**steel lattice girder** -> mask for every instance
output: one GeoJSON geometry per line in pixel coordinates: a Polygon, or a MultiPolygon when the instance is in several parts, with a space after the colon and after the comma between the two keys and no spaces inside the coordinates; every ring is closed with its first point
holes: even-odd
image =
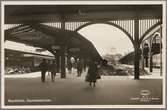
{"type": "Polygon", "coordinates": [[[6,5],[5,8],[5,24],[14,24],[18,23],[18,24],[34,22],[51,22],[62,21],[60,20],[64,19],[67,21],[75,21],[73,22],[80,21],[95,21],[100,20],[107,21],[114,20],[137,19],[135,18],[142,19],[161,19],[162,17],[162,5],[6,5]]]}

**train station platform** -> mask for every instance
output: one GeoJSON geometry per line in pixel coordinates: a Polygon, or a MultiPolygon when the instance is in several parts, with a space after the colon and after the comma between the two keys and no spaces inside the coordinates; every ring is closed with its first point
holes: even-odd
{"type": "Polygon", "coordinates": [[[5,78],[5,104],[8,105],[130,105],[155,105],[162,104],[162,79],[147,79],[149,78],[139,80],[135,80],[132,78],[128,76],[102,76],[100,80],[97,81],[96,87],[89,87],[89,83],[85,81],[85,77],[86,73],[83,73],[81,77],[77,77],[76,71],[75,71],[70,74],[67,73],[67,77],[66,79],[62,79],[61,80],[59,72],[56,76],[56,78],[55,82],[51,82],[51,78],[47,73],[46,78],[46,83],[42,83],[40,79],[40,72],[18,75],[7,75],[5,78]],[[146,95],[150,98],[146,99],[143,99],[143,96],[142,91],[147,91],[151,94],[146,95]],[[22,102],[16,102],[13,100],[22,100],[22,102]]]}

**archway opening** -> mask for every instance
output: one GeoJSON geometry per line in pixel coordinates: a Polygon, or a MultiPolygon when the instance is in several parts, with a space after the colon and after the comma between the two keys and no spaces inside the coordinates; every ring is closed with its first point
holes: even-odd
{"type": "MultiPolygon", "coordinates": [[[[123,31],[116,27],[112,25],[108,24],[100,23],[96,23],[98,24],[91,24],[84,27],[77,31],[79,32],[79,33],[92,42],[97,50],[104,60],[106,60],[108,65],[114,67],[117,67],[120,65],[120,61],[119,60],[123,57],[131,53],[133,53],[134,49],[132,42],[129,38],[123,31]]],[[[133,60],[131,60],[130,67],[131,65],[131,70],[133,67],[133,60]]],[[[117,69],[113,68],[112,71],[113,74],[114,72],[117,74],[116,70],[117,69]]],[[[129,73],[126,73],[126,75],[129,74],[129,73]]],[[[132,72],[130,73],[132,74],[134,73],[132,72]]]]}
{"type": "Polygon", "coordinates": [[[93,43],[96,48],[102,57],[103,56],[108,53],[115,54],[120,54],[124,55],[128,53],[133,51],[133,45],[131,41],[124,32],[117,28],[109,24],[97,23],[99,24],[92,24],[85,27],[79,30],[78,32],[93,43]]]}

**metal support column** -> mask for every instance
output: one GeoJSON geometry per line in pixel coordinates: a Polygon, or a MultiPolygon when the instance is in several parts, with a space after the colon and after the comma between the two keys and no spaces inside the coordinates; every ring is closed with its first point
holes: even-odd
{"type": "Polygon", "coordinates": [[[143,45],[143,41],[142,43],[142,57],[141,55],[142,60],[141,58],[142,71],[144,71],[145,66],[144,65],[144,55],[143,50],[144,46],[143,45]]]}
{"type": "Polygon", "coordinates": [[[65,56],[65,46],[62,46],[61,49],[61,78],[66,78],[66,73],[65,60],[66,59],[65,56]]]}
{"type": "MultiPolygon", "coordinates": [[[[65,45],[66,44],[62,43],[61,48],[61,78],[66,78],[66,73],[65,60],[65,45]]],[[[64,31],[65,29],[65,23],[64,19],[61,23],[61,27],[64,31]]]]}
{"type": "Polygon", "coordinates": [[[55,57],[56,57],[56,59],[57,71],[58,72],[60,72],[60,53],[58,51],[55,57]]]}
{"type": "Polygon", "coordinates": [[[149,71],[152,72],[153,72],[153,60],[152,62],[153,58],[152,51],[150,54],[150,64],[149,68],[150,66],[149,71]]]}
{"type": "Polygon", "coordinates": [[[140,75],[139,67],[140,61],[139,63],[140,57],[140,52],[139,54],[140,49],[139,38],[139,20],[137,19],[135,19],[134,24],[134,28],[135,34],[134,39],[135,37],[134,41],[135,39],[135,50],[134,63],[134,79],[138,80],[140,75]]]}
{"type": "Polygon", "coordinates": [[[163,72],[162,68],[163,64],[162,66],[162,36],[163,38],[162,33],[162,26],[159,28],[161,29],[160,32],[160,76],[162,76],[162,70],[163,72]]]}
{"type": "Polygon", "coordinates": [[[150,46],[149,57],[149,71],[152,72],[153,72],[153,61],[151,60],[153,60],[152,47],[152,41],[150,37],[149,42],[150,46]]]}

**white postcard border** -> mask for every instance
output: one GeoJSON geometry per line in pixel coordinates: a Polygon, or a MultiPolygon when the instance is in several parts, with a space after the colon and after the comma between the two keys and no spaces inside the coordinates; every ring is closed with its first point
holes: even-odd
{"type": "Polygon", "coordinates": [[[165,108],[166,102],[166,97],[163,97],[163,104],[161,105],[42,105],[44,106],[38,105],[28,105],[10,106],[6,106],[4,103],[5,95],[4,97],[5,91],[4,93],[5,87],[4,86],[5,82],[4,77],[4,6],[7,5],[47,5],[119,5],[125,5],[129,4],[133,5],[136,4],[140,5],[153,4],[159,4],[163,5],[163,22],[162,26],[163,36],[163,45],[165,48],[163,48],[163,88],[163,96],[165,96],[166,87],[166,39],[166,1],[2,1],[1,4],[1,44],[1,107],[5,109],[25,109],[23,108],[30,109],[43,109],[62,108],[70,109],[71,108],[165,108]]]}

